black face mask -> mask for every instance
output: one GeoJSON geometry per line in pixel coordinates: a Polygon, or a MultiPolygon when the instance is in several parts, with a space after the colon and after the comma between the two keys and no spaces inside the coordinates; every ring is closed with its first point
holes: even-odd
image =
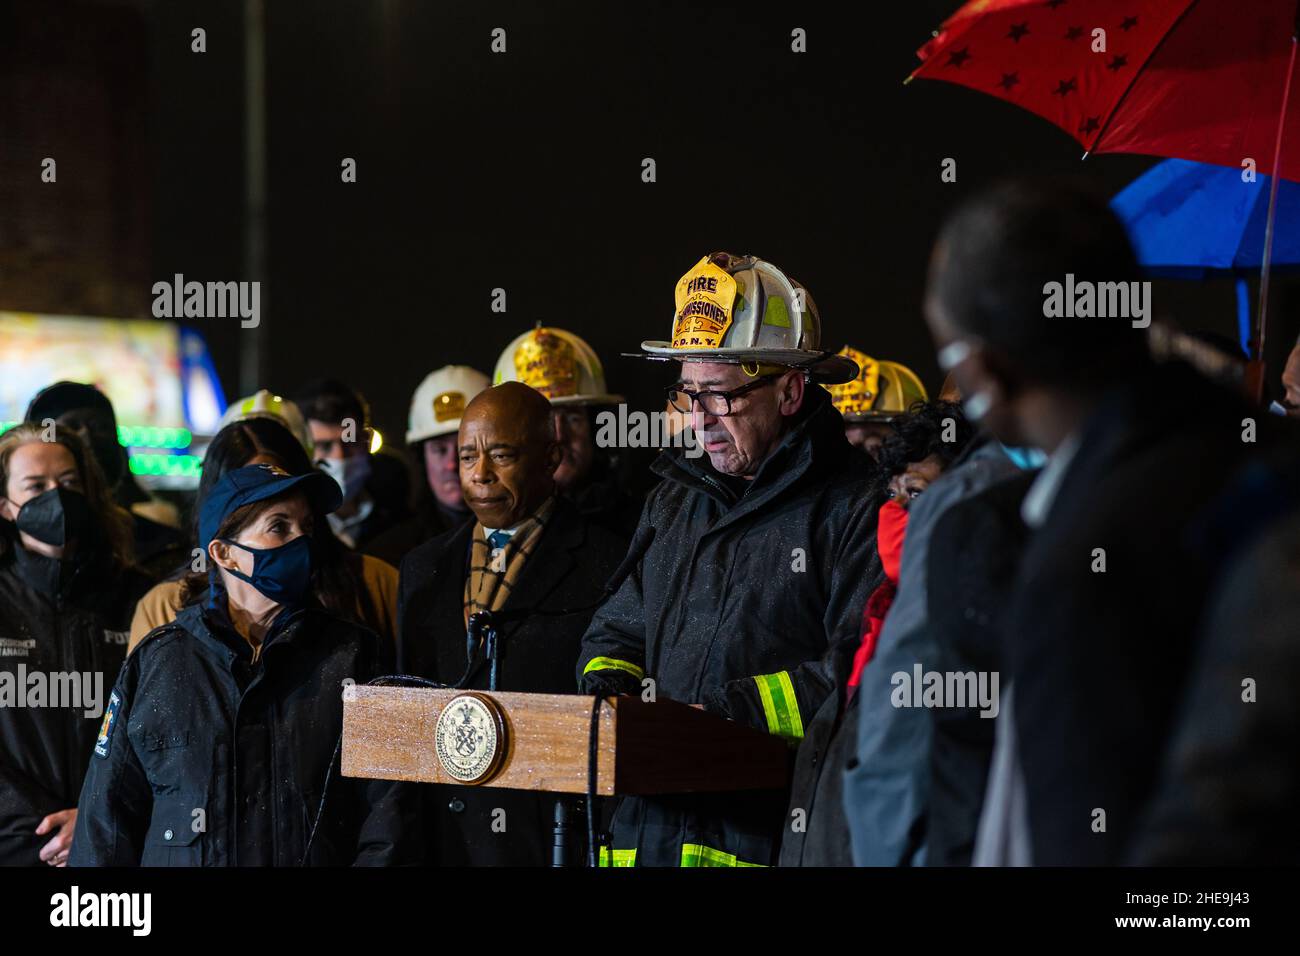
{"type": "Polygon", "coordinates": [[[63,547],[76,538],[88,527],[91,515],[88,501],[82,493],[62,487],[55,487],[29,500],[20,507],[15,524],[19,530],[46,544],[57,547],[63,547]]]}

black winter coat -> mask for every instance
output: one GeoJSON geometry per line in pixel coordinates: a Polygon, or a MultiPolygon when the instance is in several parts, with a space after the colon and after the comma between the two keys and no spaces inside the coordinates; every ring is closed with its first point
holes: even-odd
{"type": "Polygon", "coordinates": [[[591,523],[599,525],[622,539],[625,543],[629,541],[637,528],[644,501],[628,493],[621,485],[607,459],[602,456],[598,456],[586,481],[581,487],[571,490],[566,496],[591,523]]]}
{"type": "MultiPolygon", "coordinates": [[[[805,414],[761,467],[739,499],[704,458],[688,459],[683,448],[667,450],[653,468],[664,480],[649,497],[637,536],[654,527],[655,536],[639,567],[595,617],[585,637],[578,672],[611,670],[654,678],[656,695],[688,703],[702,703],[710,710],[795,741],[836,686],[836,674],[860,643],[862,613],[871,584],[875,510],[867,497],[874,465],[845,439],[843,421],[822,388],[807,391],[805,414]]],[[[635,849],[637,865],[675,865],[701,862],[775,864],[789,794],[785,792],[624,800],[614,819],[613,849],[627,860],[635,849]]]]}
{"type": "MultiPolygon", "coordinates": [[[[595,601],[626,552],[625,540],[586,519],[570,502],[560,499],[501,613],[533,608],[546,612],[574,608],[571,614],[504,620],[498,628],[501,651],[497,690],[517,692],[574,693],[573,670],[595,601]]],[[[448,866],[481,865],[541,866],[549,862],[555,795],[485,787],[421,785],[429,863],[448,866]],[[504,809],[504,832],[493,825],[504,809]]],[[[402,563],[399,608],[399,664],[401,671],[451,685],[460,680],[466,669],[466,630],[463,610],[473,522],[417,547],[402,563]]],[[[488,689],[488,668],[481,663],[464,686],[474,689],[488,689]]]]}
{"type": "MultiPolygon", "coordinates": [[[[930,537],[927,573],[927,619],[939,657],[931,669],[941,672],[1001,672],[1006,609],[1028,533],[1018,510],[1038,471],[1015,474],[950,506],[937,521],[930,537]]],[[[931,751],[926,866],[969,866],[993,753],[997,717],[982,716],[978,704],[963,709],[953,706],[930,710],[934,723],[931,751]]]]}
{"type": "Polygon", "coordinates": [[[1106,865],[1120,862],[1135,834],[1139,812],[1152,793],[1193,657],[1197,628],[1216,569],[1214,556],[1199,552],[1194,530],[1245,458],[1272,441],[1277,423],[1182,366],[1157,368],[1141,382],[1113,389],[1082,429],[1076,455],[1062,479],[1045,522],[1032,535],[1025,552],[1007,622],[1007,665],[1013,685],[1017,751],[1025,783],[1033,865],[1106,865]],[[1257,421],[1257,444],[1242,441],[1245,418],[1257,421]],[[1105,572],[1093,571],[1099,547],[1105,552],[1105,572]],[[1105,811],[1105,831],[1093,830],[1098,810],[1105,811]]]}
{"type": "Polygon", "coordinates": [[[365,542],[358,550],[364,553],[381,559],[396,567],[400,567],[402,560],[414,549],[436,537],[472,521],[473,515],[468,512],[455,512],[443,507],[430,495],[413,514],[365,542]]]}
{"type": "Polygon", "coordinates": [[[838,691],[829,695],[811,722],[797,752],[789,808],[789,831],[785,833],[780,850],[779,864],[784,867],[801,866],[853,866],[842,780],[843,771],[853,759],[856,745],[858,696],[846,703],[844,687],[850,669],[844,669],[838,691]],[[795,827],[796,813],[801,826],[795,827]]]}
{"type": "Polygon", "coordinates": [[[136,601],[151,585],[149,578],[136,570],[84,562],[60,561],[31,553],[15,544],[0,564],[0,865],[38,865],[39,851],[53,836],[33,833],[44,816],[76,807],[88,762],[111,686],[125,656],[130,622],[136,601]],[[79,674],[81,706],[21,706],[7,695],[24,695],[24,703],[37,703],[27,693],[38,673],[52,689],[55,675],[62,681],[79,674]]]}
{"type": "Polygon", "coordinates": [[[342,692],[347,680],[364,683],[385,669],[382,644],[374,633],[313,608],[282,612],[263,642],[259,661],[222,613],[193,604],[181,610],[175,621],[152,631],[125,662],[117,681],[82,791],[70,864],[96,866],[296,866],[302,864],[323,795],[327,800],[310,853],[310,865],[418,863],[418,821],[406,800],[414,795],[409,784],[341,777],[336,764],[325,783],[342,727],[342,692]]]}
{"type": "Polygon", "coordinates": [[[1282,451],[1283,462],[1254,462],[1216,511],[1214,523],[1221,531],[1206,535],[1206,543],[1225,554],[1225,570],[1212,595],[1186,696],[1181,703],[1173,742],[1165,758],[1159,786],[1145,813],[1125,863],[1141,866],[1295,866],[1300,860],[1300,825],[1294,810],[1300,798],[1300,697],[1292,690],[1300,679],[1300,649],[1294,636],[1300,615],[1300,429],[1294,428],[1282,451]],[[1223,540],[1229,531],[1237,544],[1223,540]]]}
{"type": "MultiPolygon", "coordinates": [[[[829,694],[806,728],[796,754],[787,819],[788,828],[781,841],[779,866],[853,866],[842,780],[843,770],[854,757],[856,747],[859,697],[847,701],[846,686],[852,669],[853,657],[840,655],[835,658],[834,692],[829,694]]],[[[871,563],[867,572],[869,594],[885,581],[884,567],[878,553],[877,537],[874,531],[871,540],[871,563]]]]}

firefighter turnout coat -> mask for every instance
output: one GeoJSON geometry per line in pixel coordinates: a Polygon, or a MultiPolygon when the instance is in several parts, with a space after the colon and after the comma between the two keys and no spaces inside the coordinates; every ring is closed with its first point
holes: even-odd
{"type": "MultiPolygon", "coordinates": [[[[867,490],[875,468],[869,458],[845,441],[843,421],[823,389],[809,389],[801,418],[737,497],[737,482],[720,477],[705,458],[688,459],[685,449],[668,449],[653,466],[664,480],[648,499],[636,537],[655,531],[642,561],[611,600],[597,612],[584,638],[578,678],[617,673],[636,680],[652,679],[655,696],[694,704],[798,743],[805,725],[833,691],[838,659],[851,657],[860,641],[862,612],[870,588],[875,514],[867,490]]],[[[602,857],[615,865],[774,865],[786,819],[787,792],[761,792],[624,799],[614,816],[611,850],[602,857]]]]}

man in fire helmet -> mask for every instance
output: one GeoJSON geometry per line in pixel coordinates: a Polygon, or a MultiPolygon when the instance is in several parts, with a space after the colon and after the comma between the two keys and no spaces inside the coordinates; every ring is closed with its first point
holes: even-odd
{"type": "Polygon", "coordinates": [[[452,365],[440,368],[428,374],[413,393],[409,414],[406,441],[418,474],[423,475],[428,494],[421,488],[420,500],[411,519],[400,523],[374,539],[366,548],[367,552],[399,567],[403,557],[421,543],[472,520],[472,515],[463,498],[460,483],[457,438],[462,414],[468,403],[490,384],[487,375],[469,366],[452,365]]]}
{"type": "Polygon", "coordinates": [[[619,449],[598,446],[598,415],[624,402],[623,396],[607,392],[602,364],[586,340],[562,328],[539,326],[516,337],[501,354],[495,369],[493,385],[517,380],[542,393],[551,402],[557,437],[565,455],[554,477],[561,494],[575,504],[580,512],[590,520],[628,540],[636,528],[642,505],[620,486],[619,475],[622,456],[619,449]]]}
{"type": "Polygon", "coordinates": [[[844,418],[846,438],[877,460],[881,445],[892,432],[890,421],[907,411],[915,402],[929,399],[926,390],[918,377],[908,368],[898,363],[874,359],[847,344],[838,353],[853,360],[859,367],[859,375],[850,382],[829,386],[834,405],[844,418]]]}
{"type": "MultiPolygon", "coordinates": [[[[577,674],[585,693],[644,693],[652,679],[655,696],[690,703],[798,744],[805,724],[834,689],[833,675],[859,642],[862,608],[880,573],[873,567],[875,514],[866,491],[874,465],[851,447],[827,391],[813,385],[849,382],[858,372],[852,360],[822,350],[819,317],[807,291],[765,260],[720,252],[704,257],[678,281],[671,341],[642,343],[643,357],[680,363],[679,376],[668,390],[671,402],[688,415],[705,457],[687,457],[684,447],[664,450],[653,469],[664,479],[648,499],[632,548],[642,559],[614,596],[597,612],[585,636],[577,674]]],[[[614,815],[611,845],[601,858],[616,865],[671,866],[774,864],[785,823],[786,791],[624,799],[614,815]]]]}

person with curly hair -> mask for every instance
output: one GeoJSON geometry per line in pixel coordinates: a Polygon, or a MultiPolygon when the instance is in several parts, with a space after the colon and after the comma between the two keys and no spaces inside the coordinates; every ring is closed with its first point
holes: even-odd
{"type": "Polygon", "coordinates": [[[963,413],[959,403],[938,400],[914,403],[905,415],[892,421],[893,433],[886,437],[880,452],[876,491],[882,505],[887,501],[894,501],[904,510],[961,455],[973,437],[974,430],[963,413]]]}
{"type": "Polygon", "coordinates": [[[880,448],[879,469],[868,491],[877,516],[875,549],[884,576],[868,598],[862,620],[862,638],[853,656],[835,663],[836,685],[844,692],[832,694],[815,715],[797,754],[790,811],[803,810],[806,815],[804,830],[785,834],[780,857],[781,866],[847,865],[851,863],[841,788],[842,772],[854,749],[858,685],[863,670],[873,653],[885,618],[897,589],[908,510],[912,502],[960,456],[975,434],[958,404],[944,401],[915,402],[907,413],[891,420],[892,431],[880,448]]]}

